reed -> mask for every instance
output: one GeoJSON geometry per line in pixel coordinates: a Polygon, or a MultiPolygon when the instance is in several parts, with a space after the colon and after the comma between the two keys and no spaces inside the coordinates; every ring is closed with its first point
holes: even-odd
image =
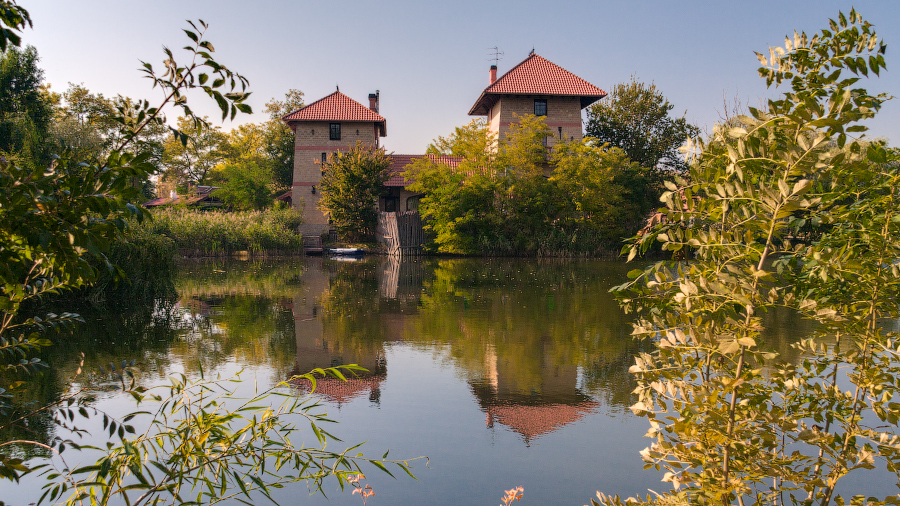
{"type": "Polygon", "coordinates": [[[254,256],[302,254],[302,236],[297,230],[302,221],[299,212],[288,208],[259,211],[235,212],[200,211],[185,209],[165,209],[154,211],[153,219],[140,226],[151,233],[172,238],[177,250],[189,256],[228,256],[242,251],[254,256]]]}

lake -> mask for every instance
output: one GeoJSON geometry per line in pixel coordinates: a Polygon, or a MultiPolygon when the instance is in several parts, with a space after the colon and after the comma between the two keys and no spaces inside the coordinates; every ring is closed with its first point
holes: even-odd
{"type": "MultiPolygon", "coordinates": [[[[522,504],[586,504],[597,490],[627,496],[668,489],[656,471],[644,471],[638,452],[646,446],[647,422],[631,414],[633,379],[627,371],[635,353],[650,347],[631,338],[630,321],[608,292],[635,266],[613,261],[542,259],[391,259],[379,256],[354,262],[310,257],[290,260],[237,262],[201,261],[181,264],[176,281],[178,300],[159,301],[152,307],[85,315],[88,322],[57,342],[47,359],[53,366],[28,391],[36,400],[53,399],[78,366],[81,351],[86,353],[84,368],[102,378],[93,405],[111,414],[130,412],[134,405],[116,388],[117,381],[96,372],[110,363],[135,360],[141,385],[161,384],[172,373],[228,377],[238,372],[248,385],[268,386],[315,368],[358,363],[370,371],[346,382],[323,380],[311,395],[302,387],[291,388],[292,395],[316,397],[336,424],[327,428],[348,445],[364,442],[363,453],[376,458],[389,449],[391,458],[428,457],[413,464],[417,481],[400,475],[396,480],[373,469],[366,475],[375,492],[370,505],[458,504],[498,504],[504,490],[521,485],[526,489],[522,504]]],[[[767,316],[770,343],[790,357],[789,343],[811,330],[811,325],[792,314],[775,312],[767,316]]],[[[329,499],[309,495],[303,486],[273,494],[285,504],[361,504],[360,497],[340,491],[333,480],[324,486],[329,499]]],[[[38,498],[41,481],[30,477],[18,486],[0,483],[0,495],[7,506],[26,506],[38,498]]],[[[56,429],[44,418],[30,420],[31,436],[50,440],[56,429]]],[[[103,428],[87,424],[92,433],[103,428]]],[[[23,435],[3,434],[5,440],[23,435]]]]}

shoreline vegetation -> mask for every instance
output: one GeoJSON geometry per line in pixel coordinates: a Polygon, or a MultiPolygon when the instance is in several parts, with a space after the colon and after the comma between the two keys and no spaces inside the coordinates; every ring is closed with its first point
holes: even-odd
{"type": "Polygon", "coordinates": [[[214,258],[242,259],[298,256],[303,255],[303,239],[297,229],[302,221],[299,212],[288,208],[275,208],[263,211],[224,212],[214,211],[198,211],[180,208],[154,210],[152,219],[137,223],[130,223],[122,239],[111,242],[107,259],[119,269],[111,271],[97,267],[101,274],[93,284],[47,297],[42,303],[53,305],[61,301],[86,303],[94,307],[176,296],[173,276],[177,263],[187,259],[214,258]]]}
{"type": "Polygon", "coordinates": [[[230,212],[206,211],[201,212],[184,209],[173,208],[154,211],[153,219],[138,225],[136,229],[148,234],[168,237],[172,242],[172,255],[184,257],[213,257],[246,256],[256,257],[301,255],[303,251],[302,235],[296,230],[302,222],[301,213],[289,208],[275,208],[263,211],[248,211],[230,212]]]}

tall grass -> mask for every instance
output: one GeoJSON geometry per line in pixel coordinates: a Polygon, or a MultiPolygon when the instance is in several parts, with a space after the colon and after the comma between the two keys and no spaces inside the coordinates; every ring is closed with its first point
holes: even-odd
{"type": "Polygon", "coordinates": [[[245,251],[252,255],[281,255],[302,253],[302,235],[296,230],[302,222],[300,213],[290,208],[242,212],[218,212],[171,208],[153,210],[153,219],[140,225],[150,233],[172,238],[179,253],[189,256],[226,256],[238,252],[245,251]]]}

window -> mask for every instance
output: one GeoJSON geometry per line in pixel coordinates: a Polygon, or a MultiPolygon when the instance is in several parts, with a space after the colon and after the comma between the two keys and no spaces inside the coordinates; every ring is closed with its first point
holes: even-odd
{"type": "Polygon", "coordinates": [[[330,123],[330,140],[341,140],[341,123],[330,123]]]}
{"type": "Polygon", "coordinates": [[[399,197],[383,197],[382,206],[382,212],[395,212],[399,211],[399,197]]]}
{"type": "Polygon", "coordinates": [[[534,99],[534,116],[547,116],[547,99],[534,99]]]}
{"type": "Polygon", "coordinates": [[[321,154],[321,164],[325,164],[327,160],[327,153],[323,152],[321,154]]]}

